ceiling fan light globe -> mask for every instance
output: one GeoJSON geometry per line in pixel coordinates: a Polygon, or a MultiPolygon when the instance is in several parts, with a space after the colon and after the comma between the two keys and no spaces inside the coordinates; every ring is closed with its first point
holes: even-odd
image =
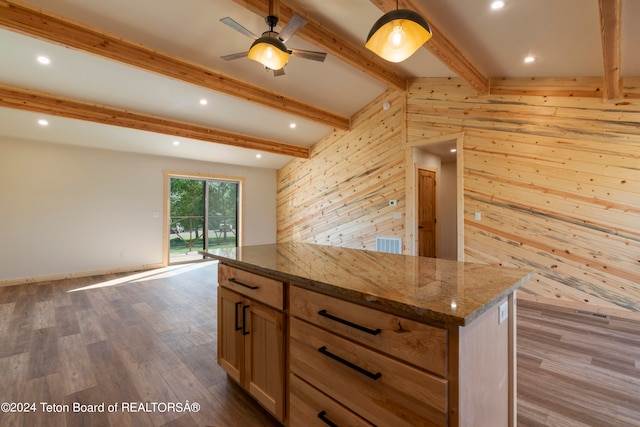
{"type": "Polygon", "coordinates": [[[284,67],[289,60],[290,54],[283,43],[277,39],[277,32],[275,37],[268,35],[264,35],[256,40],[252,45],[248,53],[248,58],[256,61],[273,70],[278,70],[284,67]]]}
{"type": "Polygon", "coordinates": [[[373,26],[367,38],[365,47],[384,59],[395,63],[404,61],[412,55],[426,42],[431,38],[432,34],[430,27],[424,18],[414,11],[405,9],[397,9],[382,16],[373,26]]]}

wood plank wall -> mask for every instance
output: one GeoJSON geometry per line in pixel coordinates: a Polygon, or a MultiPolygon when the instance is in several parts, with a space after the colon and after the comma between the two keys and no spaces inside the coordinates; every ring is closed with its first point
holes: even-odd
{"type": "Polygon", "coordinates": [[[352,131],[336,132],[314,146],[309,160],[295,160],[278,173],[278,239],[373,249],[375,235],[404,236],[404,223],[393,219],[386,205],[389,198],[398,199],[403,210],[407,204],[404,175],[406,167],[403,146],[463,131],[465,261],[533,268],[538,275],[524,287],[521,297],[554,304],[631,317],[640,317],[640,78],[624,79],[624,99],[618,102],[602,101],[602,78],[558,79],[493,79],[490,95],[479,97],[462,80],[445,78],[412,80],[406,96],[406,121],[403,126],[403,110],[396,108],[403,95],[388,92],[354,118],[352,131]],[[385,99],[394,99],[390,111],[379,108],[385,99]],[[482,212],[482,221],[474,221],[474,212],[482,212]]]}
{"type": "Polygon", "coordinates": [[[375,249],[375,236],[404,237],[404,219],[393,219],[393,212],[403,212],[405,202],[405,156],[404,152],[405,128],[404,124],[406,97],[404,93],[389,90],[353,117],[351,131],[335,131],[313,146],[308,160],[296,159],[277,172],[277,241],[297,241],[363,249],[375,249]],[[398,207],[392,209],[388,202],[393,199],[398,200],[398,207]],[[391,105],[387,111],[382,108],[387,101],[391,105]]]}

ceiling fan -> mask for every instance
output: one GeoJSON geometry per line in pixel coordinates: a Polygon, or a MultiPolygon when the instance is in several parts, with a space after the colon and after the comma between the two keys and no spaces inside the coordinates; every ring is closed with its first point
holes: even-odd
{"type": "Polygon", "coordinates": [[[266,24],[269,26],[269,30],[262,33],[260,37],[256,35],[233,19],[229,17],[222,18],[220,21],[254,40],[249,51],[222,56],[221,58],[227,61],[247,57],[263,64],[267,70],[273,70],[275,76],[280,76],[285,74],[283,67],[287,63],[290,55],[321,62],[325,60],[327,53],[323,52],[287,48],[285,42],[305,25],[308,22],[298,14],[294,14],[285,26],[280,33],[273,31],[279,20],[275,14],[271,13],[265,19],[266,24]]]}

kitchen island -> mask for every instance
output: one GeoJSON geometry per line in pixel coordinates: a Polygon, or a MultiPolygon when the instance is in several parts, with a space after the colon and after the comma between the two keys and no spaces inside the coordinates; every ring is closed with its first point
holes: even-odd
{"type": "Polygon", "coordinates": [[[211,250],[202,254],[219,260],[218,322],[218,362],[230,376],[286,426],[339,425],[509,426],[516,424],[515,290],[532,276],[528,271],[452,261],[301,243],[275,244],[211,250]]]}

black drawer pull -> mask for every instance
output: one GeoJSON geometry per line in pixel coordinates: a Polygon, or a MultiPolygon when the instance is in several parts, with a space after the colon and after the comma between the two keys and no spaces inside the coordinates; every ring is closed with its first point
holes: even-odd
{"type": "Polygon", "coordinates": [[[239,316],[238,309],[241,304],[242,306],[242,302],[241,301],[235,303],[235,330],[237,331],[242,329],[239,325],[239,316]]]}
{"type": "Polygon", "coordinates": [[[375,329],[371,329],[355,323],[349,321],[335,316],[327,313],[325,309],[318,311],[318,315],[322,316],[343,324],[364,332],[373,335],[377,335],[381,333],[381,329],[379,328],[375,329]]]}
{"type": "Polygon", "coordinates": [[[245,287],[249,289],[255,290],[259,288],[258,286],[249,285],[239,281],[234,278],[229,278],[228,281],[235,284],[245,287]]]}
{"type": "Polygon", "coordinates": [[[246,315],[246,311],[250,306],[248,305],[244,305],[242,311],[243,309],[243,315],[242,334],[244,335],[248,335],[250,332],[246,330],[246,326],[247,320],[246,315]]]}
{"type": "Polygon", "coordinates": [[[378,379],[383,375],[379,372],[375,374],[359,366],[336,355],[326,350],[326,346],[322,346],[317,350],[321,353],[349,367],[361,373],[374,380],[378,379]]]}
{"type": "Polygon", "coordinates": [[[331,427],[338,427],[338,426],[326,417],[326,411],[323,410],[317,414],[318,418],[324,422],[326,424],[331,427]]]}

